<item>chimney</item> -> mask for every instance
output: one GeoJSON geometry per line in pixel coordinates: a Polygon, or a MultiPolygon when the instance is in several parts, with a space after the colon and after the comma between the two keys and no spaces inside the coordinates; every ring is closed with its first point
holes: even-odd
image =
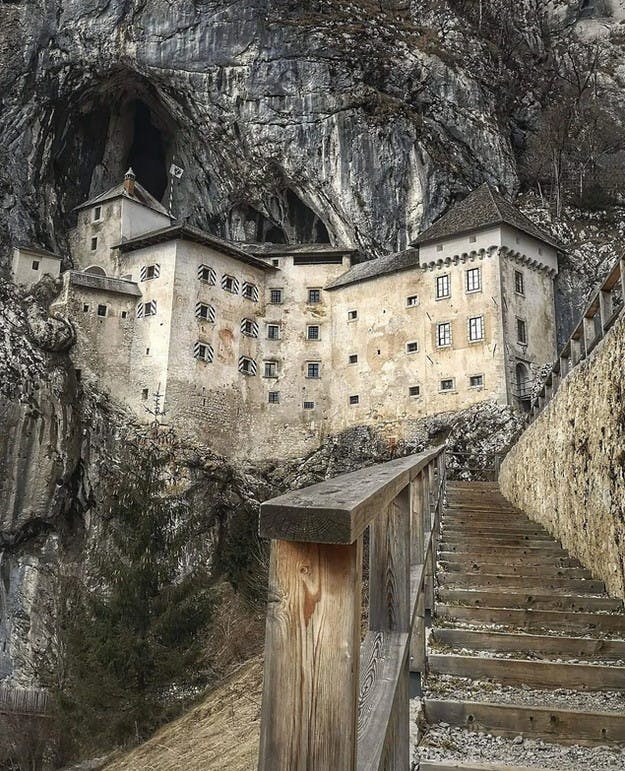
{"type": "Polygon", "coordinates": [[[125,175],[124,180],[124,188],[129,196],[134,196],[136,175],[134,173],[132,168],[129,168],[125,175]]]}

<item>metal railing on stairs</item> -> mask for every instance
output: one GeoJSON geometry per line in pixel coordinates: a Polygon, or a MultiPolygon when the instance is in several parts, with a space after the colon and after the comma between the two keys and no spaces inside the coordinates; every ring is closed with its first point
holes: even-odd
{"type": "Polygon", "coordinates": [[[261,505],[260,535],[272,539],[270,566],[259,767],[261,771],[280,769],[318,771],[405,771],[409,766],[409,672],[425,673],[425,614],[433,609],[437,542],[445,492],[445,448],[440,446],[432,450],[354,472],[282,496],[261,505]],[[363,539],[369,530],[368,628],[361,643],[361,594],[363,579],[363,539]]]}

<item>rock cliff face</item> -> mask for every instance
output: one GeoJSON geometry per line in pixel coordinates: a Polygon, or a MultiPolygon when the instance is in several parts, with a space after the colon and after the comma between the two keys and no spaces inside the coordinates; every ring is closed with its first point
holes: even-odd
{"type": "Polygon", "coordinates": [[[406,4],[352,2],[338,8],[330,3],[254,0],[250,2],[141,0],[32,0],[1,5],[0,18],[0,88],[4,96],[0,127],[4,139],[0,154],[1,243],[26,240],[63,250],[69,218],[64,214],[88,195],[118,181],[129,163],[155,195],[168,197],[166,171],[172,159],[186,170],[182,180],[174,185],[174,212],[196,224],[236,239],[286,241],[308,240],[349,242],[372,252],[400,248],[449,201],[452,191],[469,189],[486,178],[510,190],[518,183],[509,140],[498,121],[496,97],[465,69],[423,52],[419,12],[410,13],[406,4]]]}

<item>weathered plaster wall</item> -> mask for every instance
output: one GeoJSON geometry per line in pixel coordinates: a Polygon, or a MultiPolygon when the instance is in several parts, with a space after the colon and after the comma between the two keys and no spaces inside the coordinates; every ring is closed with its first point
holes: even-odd
{"type": "Polygon", "coordinates": [[[563,380],[554,399],[522,435],[502,464],[500,482],[502,491],[509,500],[547,528],[573,554],[599,578],[604,580],[611,594],[625,598],[625,379],[623,373],[625,354],[625,315],[619,320],[593,352],[563,380]]]}
{"type": "Polygon", "coordinates": [[[13,255],[12,274],[13,280],[17,285],[21,285],[29,287],[37,282],[45,275],[49,275],[56,279],[60,274],[61,264],[61,258],[46,254],[36,250],[32,250],[24,247],[14,248],[13,255]]]}

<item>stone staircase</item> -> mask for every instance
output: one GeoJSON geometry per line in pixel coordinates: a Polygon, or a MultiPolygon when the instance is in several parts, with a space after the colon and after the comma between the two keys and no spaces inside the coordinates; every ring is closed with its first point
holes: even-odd
{"type": "Polygon", "coordinates": [[[428,643],[428,676],[423,688],[420,738],[412,767],[421,771],[448,770],[480,771],[540,769],[625,769],[625,615],[622,602],[607,596],[604,586],[544,530],[508,504],[494,483],[448,483],[448,502],[439,540],[436,612],[428,643]]]}

